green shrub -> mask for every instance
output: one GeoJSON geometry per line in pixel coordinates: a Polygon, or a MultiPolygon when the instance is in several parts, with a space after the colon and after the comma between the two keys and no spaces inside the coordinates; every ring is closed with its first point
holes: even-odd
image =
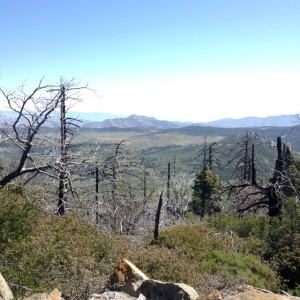
{"type": "Polygon", "coordinates": [[[158,245],[145,246],[143,248],[138,251],[128,253],[128,259],[134,263],[139,268],[148,276],[152,278],[164,281],[182,282],[196,286],[200,283],[199,277],[201,277],[196,268],[187,261],[180,258],[175,250],[158,245]]]}
{"type": "Polygon", "coordinates": [[[104,286],[117,262],[124,257],[129,259],[151,278],[165,281],[184,282],[193,286],[198,289],[222,288],[229,286],[242,279],[261,288],[276,289],[277,283],[273,272],[256,258],[239,253],[235,249],[239,239],[234,240],[234,246],[231,238],[212,229],[202,224],[184,225],[174,226],[161,231],[160,240],[155,244],[151,244],[147,240],[139,244],[131,244],[127,238],[101,232],[71,214],[62,217],[46,214],[35,205],[29,203],[24,195],[18,191],[12,190],[0,190],[0,230],[1,236],[0,245],[1,249],[0,270],[11,286],[16,298],[22,297],[38,292],[50,291],[56,287],[62,291],[65,299],[85,299],[91,292],[100,292],[104,286]]]}
{"type": "Polygon", "coordinates": [[[295,288],[291,290],[289,290],[289,294],[299,297],[300,295],[300,285],[297,284],[295,288]]]}
{"type": "Polygon", "coordinates": [[[281,280],[282,288],[292,289],[299,289],[300,279],[300,208],[294,197],[284,201],[280,217],[257,216],[249,215],[242,217],[232,214],[222,214],[214,216],[206,217],[205,221],[219,230],[225,233],[232,232],[242,239],[238,250],[243,253],[248,253],[260,256],[263,260],[268,262],[274,271],[276,271],[281,280]]]}
{"type": "Polygon", "coordinates": [[[25,196],[19,190],[12,188],[8,189],[4,189],[0,190],[0,250],[1,254],[13,242],[20,241],[31,233],[34,227],[36,221],[41,212],[36,206],[32,205],[25,200],[25,196]]]}
{"type": "Polygon", "coordinates": [[[63,291],[65,297],[71,299],[84,299],[88,293],[99,291],[104,285],[117,261],[126,254],[128,246],[125,240],[103,233],[99,233],[96,229],[75,217],[70,215],[64,217],[50,216],[43,213],[35,206],[28,203],[25,198],[12,192],[0,191],[2,198],[0,205],[1,256],[0,261],[1,271],[13,289],[16,298],[37,292],[50,291],[55,287],[63,291]]]}
{"type": "Polygon", "coordinates": [[[171,251],[175,251],[180,261],[185,261],[195,269],[195,272],[202,274],[208,274],[212,275],[217,274],[228,279],[233,283],[240,280],[242,278],[248,283],[262,288],[266,288],[274,290],[278,289],[278,281],[273,271],[256,257],[239,253],[235,250],[230,240],[227,236],[199,223],[200,224],[178,225],[161,231],[160,241],[162,247],[166,248],[171,251]]]}

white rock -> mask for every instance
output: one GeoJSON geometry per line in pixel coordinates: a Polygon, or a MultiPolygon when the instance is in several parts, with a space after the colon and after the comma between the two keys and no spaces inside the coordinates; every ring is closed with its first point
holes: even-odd
{"type": "Polygon", "coordinates": [[[13,295],[7,283],[1,273],[0,274],[0,300],[11,300],[13,299],[13,295]]]}

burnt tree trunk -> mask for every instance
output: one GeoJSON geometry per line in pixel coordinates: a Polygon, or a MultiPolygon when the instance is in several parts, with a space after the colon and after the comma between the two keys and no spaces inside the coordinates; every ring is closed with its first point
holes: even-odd
{"type": "Polygon", "coordinates": [[[213,144],[212,143],[209,147],[208,156],[208,169],[212,170],[212,148],[213,144]]]}
{"type": "Polygon", "coordinates": [[[256,185],[257,183],[256,179],[256,175],[255,158],[255,146],[253,143],[252,145],[251,162],[251,181],[252,185],[256,185]]]}
{"type": "Polygon", "coordinates": [[[59,177],[58,200],[58,215],[64,215],[66,211],[66,207],[68,187],[68,174],[66,169],[67,161],[68,144],[67,143],[67,129],[66,118],[65,87],[61,85],[61,95],[60,118],[60,131],[61,129],[60,136],[60,162],[59,177]]]}
{"type": "Polygon", "coordinates": [[[243,161],[242,176],[243,181],[250,182],[251,177],[250,174],[250,167],[249,150],[249,142],[248,133],[246,134],[245,149],[244,157],[243,161]]]}
{"type": "Polygon", "coordinates": [[[159,235],[159,229],[160,217],[162,205],[163,199],[163,190],[160,195],[160,196],[157,209],[156,214],[155,222],[154,233],[154,240],[157,240],[159,235]]]}
{"type": "Polygon", "coordinates": [[[281,192],[282,186],[283,177],[284,169],[283,155],[282,148],[283,150],[281,137],[277,137],[277,158],[276,160],[274,173],[273,177],[271,181],[271,185],[268,192],[268,215],[272,217],[280,215],[281,210],[282,206],[281,192]]]}
{"type": "Polygon", "coordinates": [[[172,164],[168,163],[168,167],[167,182],[167,198],[168,204],[169,206],[170,196],[170,185],[171,171],[170,173],[171,169],[171,165],[172,164]]]}
{"type": "Polygon", "coordinates": [[[98,212],[99,208],[99,181],[100,183],[99,174],[99,170],[98,165],[96,165],[95,174],[95,197],[96,213],[96,224],[100,223],[99,222],[99,210],[98,212]]]}

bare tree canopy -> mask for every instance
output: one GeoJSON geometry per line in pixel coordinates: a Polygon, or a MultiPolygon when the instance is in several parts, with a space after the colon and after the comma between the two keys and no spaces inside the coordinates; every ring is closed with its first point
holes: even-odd
{"type": "MultiPolygon", "coordinates": [[[[225,190],[236,197],[236,208],[239,213],[242,214],[248,211],[256,212],[262,209],[267,209],[268,215],[273,217],[280,215],[283,202],[288,196],[293,195],[297,196],[297,192],[293,185],[292,179],[293,175],[289,170],[291,163],[291,155],[289,147],[283,142],[281,137],[277,137],[277,158],[275,162],[275,166],[273,175],[266,183],[261,179],[257,178],[256,169],[257,162],[255,158],[255,143],[249,139],[248,132],[242,146],[242,156],[235,169],[240,176],[238,177],[239,181],[236,183],[227,182],[227,186],[225,190]]],[[[239,156],[235,157],[230,161],[233,161],[239,156]]]]}
{"type": "MultiPolygon", "coordinates": [[[[70,104],[74,103],[78,98],[78,91],[84,87],[80,87],[72,81],[68,81],[61,79],[59,85],[43,85],[42,79],[33,91],[26,92],[24,85],[12,91],[7,91],[0,89],[2,101],[6,102],[8,108],[13,114],[12,119],[2,114],[0,128],[1,136],[0,141],[10,142],[16,149],[19,154],[14,163],[13,168],[4,173],[0,181],[0,186],[3,187],[9,183],[22,175],[29,174],[33,177],[42,172],[44,172],[55,166],[55,162],[54,158],[50,159],[45,153],[36,150],[44,148],[47,144],[50,152],[57,146],[50,144],[46,137],[39,134],[43,126],[52,124],[51,118],[56,110],[60,108],[62,99],[66,99],[66,94],[70,104]]],[[[68,128],[73,124],[72,120],[65,120],[68,128]]]]}

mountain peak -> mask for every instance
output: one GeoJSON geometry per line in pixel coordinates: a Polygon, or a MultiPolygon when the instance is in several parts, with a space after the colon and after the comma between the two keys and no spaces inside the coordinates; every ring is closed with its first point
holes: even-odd
{"type": "Polygon", "coordinates": [[[147,120],[158,120],[153,117],[143,116],[135,114],[133,114],[128,117],[126,118],[128,119],[132,119],[147,120]]]}
{"type": "Polygon", "coordinates": [[[186,123],[166,121],[158,120],[153,117],[141,116],[134,114],[133,114],[128,117],[122,118],[109,119],[101,122],[97,122],[87,123],[84,125],[85,127],[102,128],[114,127],[125,128],[146,128],[161,129],[178,128],[183,127],[189,125],[191,125],[191,123],[186,123]]]}

